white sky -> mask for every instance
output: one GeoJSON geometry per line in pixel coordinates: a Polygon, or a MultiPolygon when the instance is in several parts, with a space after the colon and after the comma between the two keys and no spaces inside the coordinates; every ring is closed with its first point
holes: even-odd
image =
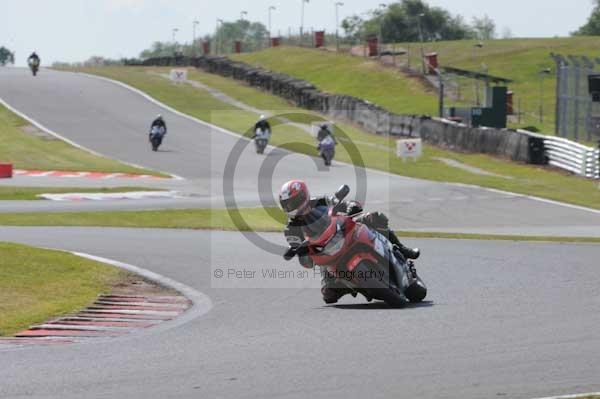
{"type": "MultiPolygon", "coordinates": [[[[228,0],[0,0],[0,45],[4,45],[16,52],[17,64],[22,65],[31,51],[37,50],[46,65],[54,61],[82,61],[93,55],[100,55],[113,58],[136,56],[153,42],[171,40],[173,28],[179,28],[178,41],[192,41],[192,20],[199,19],[198,35],[214,31],[216,18],[231,20],[238,19],[242,10],[248,11],[248,19],[261,21],[267,26],[269,5],[274,5],[278,9],[272,13],[273,33],[286,34],[290,26],[297,31],[300,24],[301,0],[251,0],[246,1],[228,0]]],[[[445,8],[454,14],[462,14],[469,22],[471,17],[487,14],[496,21],[499,33],[507,26],[516,37],[542,37],[565,36],[586,22],[592,8],[592,0],[428,0],[429,4],[445,8]]],[[[305,9],[305,28],[325,29],[331,31],[335,29],[334,0],[310,0],[305,9]]],[[[345,4],[340,10],[340,22],[344,17],[357,13],[362,13],[379,5],[382,0],[342,0],[345,4]]]]}

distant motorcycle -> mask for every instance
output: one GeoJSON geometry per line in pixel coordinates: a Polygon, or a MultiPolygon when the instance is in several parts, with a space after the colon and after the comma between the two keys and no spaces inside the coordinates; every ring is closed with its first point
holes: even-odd
{"type": "Polygon", "coordinates": [[[312,222],[302,228],[306,240],[298,246],[289,248],[283,257],[289,261],[296,255],[301,256],[308,255],[315,264],[325,268],[341,283],[352,290],[352,295],[362,294],[369,302],[374,299],[383,301],[393,307],[403,307],[409,302],[422,302],[427,294],[427,288],[423,281],[417,274],[413,262],[404,258],[402,254],[395,250],[389,240],[382,234],[355,220],[357,215],[350,215],[340,212],[343,199],[347,196],[350,190],[345,184],[335,193],[334,202],[330,207],[314,207],[306,217],[312,222]]]}
{"type": "Polygon", "coordinates": [[[157,152],[159,147],[162,143],[163,139],[165,135],[165,131],[164,127],[158,126],[153,126],[149,136],[149,140],[152,146],[152,150],[157,152]]]}
{"type": "Polygon", "coordinates": [[[38,72],[39,68],[39,60],[33,58],[28,61],[29,67],[30,68],[33,75],[34,76],[36,76],[38,72]]]}
{"type": "Polygon", "coordinates": [[[334,157],[335,153],[335,148],[336,144],[334,139],[329,135],[319,142],[318,147],[319,153],[324,162],[326,166],[330,166],[334,157]]]}
{"type": "Polygon", "coordinates": [[[266,147],[267,147],[270,137],[271,132],[267,129],[263,130],[259,128],[255,130],[254,140],[257,154],[263,154],[266,147]]]}

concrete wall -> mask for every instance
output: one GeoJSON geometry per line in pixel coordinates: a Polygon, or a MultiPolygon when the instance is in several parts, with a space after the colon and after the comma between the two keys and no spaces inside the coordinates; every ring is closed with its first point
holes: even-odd
{"type": "Polygon", "coordinates": [[[233,61],[225,57],[203,56],[198,58],[182,58],[174,59],[169,57],[147,60],[144,65],[177,66],[192,66],[200,68],[207,72],[239,80],[284,98],[299,107],[319,112],[330,117],[349,121],[372,133],[402,137],[420,137],[427,143],[453,150],[483,153],[502,156],[512,160],[533,163],[535,158],[531,157],[529,148],[533,146],[533,140],[540,140],[538,135],[505,129],[473,128],[436,118],[414,115],[397,115],[371,102],[350,96],[328,94],[320,91],[312,83],[283,74],[268,71],[242,63],[233,61]]]}

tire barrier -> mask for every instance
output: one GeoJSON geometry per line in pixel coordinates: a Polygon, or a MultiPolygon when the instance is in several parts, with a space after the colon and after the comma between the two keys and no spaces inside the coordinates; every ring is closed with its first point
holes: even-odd
{"type": "Polygon", "coordinates": [[[391,112],[376,104],[351,96],[330,94],[321,91],[312,83],[283,74],[259,68],[221,56],[203,56],[199,57],[170,57],[154,58],[143,61],[144,66],[189,66],[199,68],[207,72],[238,80],[283,98],[296,106],[323,114],[329,117],[348,121],[371,133],[399,137],[420,137],[427,143],[451,150],[482,153],[504,157],[515,161],[542,165],[548,163],[550,159],[542,135],[522,130],[488,128],[484,127],[472,127],[449,120],[422,115],[401,115],[391,112]]]}

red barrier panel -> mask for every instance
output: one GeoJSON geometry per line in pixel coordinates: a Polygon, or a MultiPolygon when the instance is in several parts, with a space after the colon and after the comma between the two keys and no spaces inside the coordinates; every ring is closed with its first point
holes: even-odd
{"type": "Polygon", "coordinates": [[[274,37],[272,38],[271,39],[271,45],[272,47],[276,47],[280,46],[281,42],[281,38],[279,37],[274,37]]]}
{"type": "Polygon", "coordinates": [[[315,44],[315,48],[319,48],[324,46],[325,44],[325,31],[316,31],[314,32],[315,44]]]}
{"type": "Polygon", "coordinates": [[[13,165],[8,163],[0,163],[0,178],[12,178],[13,174],[13,165]]]}
{"type": "Polygon", "coordinates": [[[203,51],[204,55],[208,55],[210,52],[210,43],[209,41],[205,41],[202,43],[203,51]]]}
{"type": "Polygon", "coordinates": [[[241,53],[242,48],[242,44],[241,41],[235,41],[234,48],[235,53],[241,53]]]}
{"type": "Polygon", "coordinates": [[[507,115],[514,115],[514,94],[512,91],[508,91],[507,94],[507,115]]]}
{"type": "Polygon", "coordinates": [[[372,57],[377,56],[379,55],[379,51],[378,40],[377,36],[372,36],[368,38],[368,56],[372,57]]]}
{"type": "Polygon", "coordinates": [[[434,75],[436,74],[436,70],[439,66],[438,61],[438,54],[434,52],[435,53],[430,53],[425,55],[427,67],[428,74],[430,75],[434,75]]]}

